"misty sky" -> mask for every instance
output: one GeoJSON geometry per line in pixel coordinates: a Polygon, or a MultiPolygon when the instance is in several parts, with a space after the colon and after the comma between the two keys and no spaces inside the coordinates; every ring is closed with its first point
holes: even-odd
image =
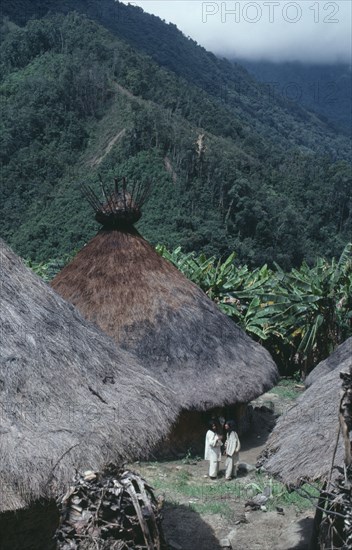
{"type": "Polygon", "coordinates": [[[297,61],[329,63],[342,62],[351,63],[351,8],[352,2],[348,0],[327,1],[323,0],[258,0],[254,1],[246,0],[216,1],[190,0],[123,0],[124,2],[140,6],[146,11],[157,15],[168,22],[175,23],[180,30],[214,53],[234,57],[250,59],[265,59],[275,61],[297,61]]]}

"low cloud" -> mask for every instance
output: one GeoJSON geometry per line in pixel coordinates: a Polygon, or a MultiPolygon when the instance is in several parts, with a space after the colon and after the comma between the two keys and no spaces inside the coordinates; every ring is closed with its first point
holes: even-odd
{"type": "Polygon", "coordinates": [[[338,62],[351,63],[351,2],[344,0],[329,1],[321,0],[233,0],[229,1],[173,0],[136,0],[128,3],[140,6],[147,12],[157,15],[166,21],[176,24],[180,30],[214,53],[248,59],[262,59],[274,61],[295,61],[319,63],[334,63],[338,62]]]}

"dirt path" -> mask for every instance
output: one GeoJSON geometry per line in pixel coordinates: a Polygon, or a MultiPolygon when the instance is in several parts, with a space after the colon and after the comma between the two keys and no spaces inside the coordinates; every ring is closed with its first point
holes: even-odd
{"type": "Polygon", "coordinates": [[[90,164],[92,167],[100,165],[101,163],[111,150],[112,148],[118,140],[124,136],[126,132],[126,129],[123,129],[110,139],[104,149],[104,153],[98,157],[94,157],[90,162],[90,164]]]}

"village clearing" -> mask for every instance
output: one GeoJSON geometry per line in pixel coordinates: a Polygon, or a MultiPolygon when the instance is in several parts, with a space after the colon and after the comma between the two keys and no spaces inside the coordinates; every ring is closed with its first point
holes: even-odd
{"type": "MultiPolygon", "coordinates": [[[[206,477],[208,464],[199,456],[193,456],[190,452],[177,460],[136,463],[128,466],[143,476],[154,487],[156,495],[163,509],[163,523],[165,536],[171,550],[218,550],[226,548],[240,550],[307,550],[311,533],[314,508],[310,500],[299,495],[294,491],[290,492],[281,483],[255,468],[255,464],[278,415],[284,414],[292,401],[302,390],[299,385],[283,379],[274,389],[252,403],[255,421],[251,433],[241,439],[240,463],[249,465],[249,471],[242,470],[237,479],[228,482],[223,478],[224,458],[220,468],[219,480],[213,481],[206,477]],[[255,510],[245,504],[256,495],[260,494],[268,487],[272,494],[262,509],[255,510]]],[[[305,486],[313,497],[317,494],[312,488],[305,486]]]]}

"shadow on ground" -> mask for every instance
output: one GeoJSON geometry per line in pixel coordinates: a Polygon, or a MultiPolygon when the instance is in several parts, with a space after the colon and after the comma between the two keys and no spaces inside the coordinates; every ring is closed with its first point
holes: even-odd
{"type": "Polygon", "coordinates": [[[174,505],[170,503],[166,503],[163,512],[164,519],[163,522],[163,527],[166,540],[172,549],[172,543],[176,543],[173,548],[179,548],[183,550],[222,550],[219,542],[210,526],[204,521],[198,513],[187,506],[183,505],[174,505]]]}
{"type": "Polygon", "coordinates": [[[288,550],[309,550],[313,527],[313,517],[305,517],[300,520],[295,524],[289,527],[286,532],[287,542],[285,548],[288,550]]]}

